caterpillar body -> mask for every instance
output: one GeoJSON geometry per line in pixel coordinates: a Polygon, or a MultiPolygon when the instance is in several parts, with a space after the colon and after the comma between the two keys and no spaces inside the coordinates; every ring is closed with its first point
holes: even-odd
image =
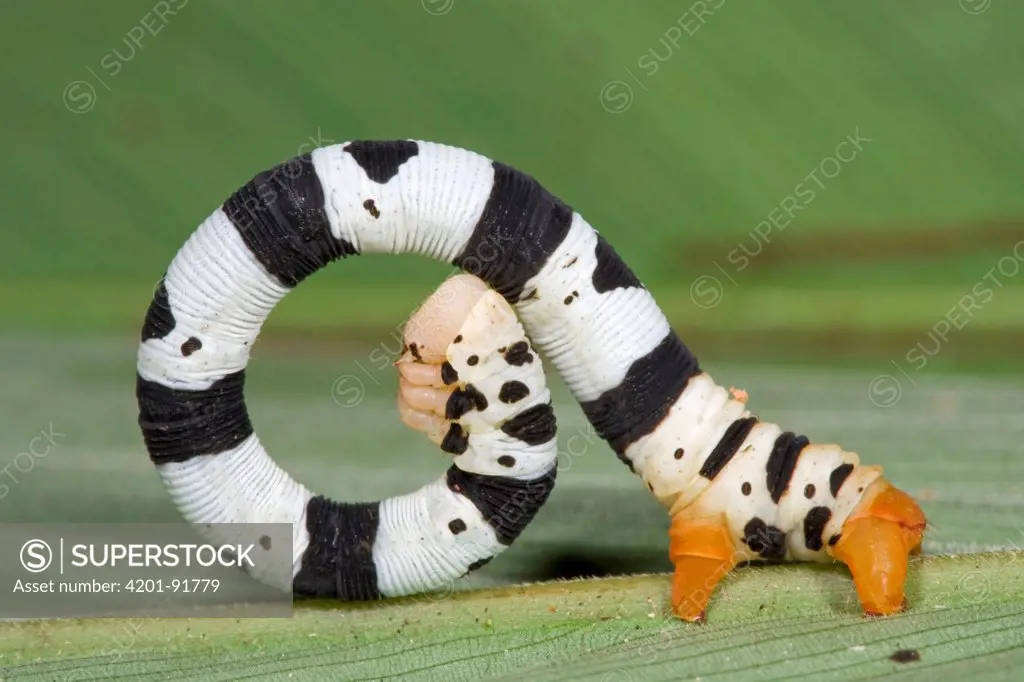
{"type": "MultiPolygon", "coordinates": [[[[452,263],[486,283],[515,309],[528,339],[519,342],[545,356],[559,372],[596,431],[668,509],[672,517],[669,552],[675,566],[671,597],[674,613],[687,620],[701,621],[716,583],[739,562],[749,559],[841,560],[850,567],[865,612],[883,614],[901,610],[908,553],[918,550],[926,521],[914,501],[882,478],[880,468],[860,466],[857,456],[832,445],[810,445],[806,438],[759,420],[746,409],[744,395],[732,395],[703,372],[641,281],[583,217],[524,173],[470,151],[427,141],[354,141],[321,148],[256,176],[199,227],[168,269],[163,305],[172,294],[173,330],[149,308],[161,335],[145,334],[139,354],[140,419],[149,451],[183,513],[189,519],[293,520],[297,529],[295,591],[357,599],[431,588],[429,579],[380,580],[384,565],[359,554],[356,544],[380,546],[383,511],[313,498],[275,466],[261,449],[246,418],[241,386],[249,348],[272,305],[308,275],[338,258],[363,253],[415,253],[452,263]],[[184,344],[194,337],[203,350],[183,357],[184,344]],[[248,475],[258,466],[268,473],[248,475]]],[[[487,439],[497,422],[440,434],[440,411],[454,397],[468,405],[465,385],[442,394],[426,392],[472,366],[455,334],[441,358],[435,341],[430,362],[403,364],[400,410],[406,423],[474,452],[481,465],[494,463],[498,444],[487,439]],[[457,356],[466,359],[461,368],[443,366],[457,356]]],[[[453,493],[452,476],[481,476],[493,492],[470,499],[499,545],[502,539],[486,509],[527,486],[493,468],[463,471],[456,457],[446,488],[453,493]]],[[[554,482],[553,469],[535,493],[510,506],[519,531],[546,499],[554,482]]],[[[543,426],[523,429],[555,437],[550,405],[538,397],[531,413],[543,426]]],[[[421,552],[429,555],[443,533],[424,533],[421,552]]],[[[497,353],[498,342],[481,332],[475,343],[497,353]]],[[[527,476],[543,469],[544,454],[534,455],[527,476]]],[[[543,392],[543,373],[535,373],[531,388],[543,392]]],[[[406,562],[403,575],[419,574],[406,562]]]]}

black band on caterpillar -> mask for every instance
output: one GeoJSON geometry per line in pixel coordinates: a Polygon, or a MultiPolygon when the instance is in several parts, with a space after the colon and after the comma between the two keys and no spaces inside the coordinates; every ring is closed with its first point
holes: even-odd
{"type": "Polygon", "coordinates": [[[460,255],[453,260],[453,264],[489,283],[511,303],[517,302],[522,294],[526,283],[540,271],[553,251],[562,243],[569,228],[573,214],[572,209],[547,191],[533,177],[495,161],[493,184],[485,207],[468,242],[460,255]]]}
{"type": "Polygon", "coordinates": [[[731,423],[722,437],[700,468],[700,475],[710,480],[714,479],[735,455],[758,421],[756,417],[745,417],[731,423]]]}
{"type": "Polygon", "coordinates": [[[137,376],[137,398],[140,412],[139,423],[151,460],[157,464],[186,461],[197,456],[220,453],[238,446],[254,433],[243,398],[245,375],[243,370],[218,379],[206,390],[191,390],[175,389],[137,376]]]}
{"type": "Polygon", "coordinates": [[[463,471],[453,465],[447,472],[447,483],[450,489],[469,498],[496,532],[500,543],[509,545],[518,537],[547,499],[555,484],[557,467],[534,480],[521,480],[491,476],[483,476],[463,471]]]}
{"type": "Polygon", "coordinates": [[[293,287],[310,275],[334,260],[358,253],[349,242],[333,237],[324,206],[324,190],[308,153],[257,175],[224,202],[223,211],[264,268],[284,286],[293,287]]]}
{"type": "Polygon", "coordinates": [[[805,447],[809,444],[809,440],[804,436],[798,436],[792,432],[784,432],[777,439],[767,461],[766,470],[766,487],[773,502],[778,504],[782,496],[788,489],[797,465],[798,458],[805,447]]]}
{"type": "Polygon", "coordinates": [[[380,517],[379,503],[360,503],[352,504],[335,502],[317,495],[308,502],[306,531],[311,539],[301,569],[294,577],[294,589],[297,594],[320,598],[336,598],[347,601],[373,600],[381,597],[377,584],[377,570],[372,555],[380,517]]]}
{"type": "Polygon", "coordinates": [[[699,372],[697,361],[674,332],[665,337],[659,345],[633,363],[621,383],[595,400],[581,403],[583,411],[600,436],[608,442],[617,453],[622,453],[632,443],[651,432],[665,417],[669,409],[685,388],[690,378],[699,372]]]}

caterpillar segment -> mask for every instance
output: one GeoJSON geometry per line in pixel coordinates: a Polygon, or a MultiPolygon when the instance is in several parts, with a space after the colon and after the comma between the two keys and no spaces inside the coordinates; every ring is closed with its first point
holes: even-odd
{"type": "Polygon", "coordinates": [[[533,476],[551,467],[548,431],[554,428],[554,417],[541,361],[536,361],[522,326],[508,302],[471,274],[448,278],[410,319],[405,328],[402,354],[396,363],[400,368],[398,407],[406,425],[424,432],[446,452],[455,456],[455,462],[478,461],[477,469],[489,460],[497,463],[497,473],[533,476]],[[464,316],[461,326],[431,323],[435,320],[449,315],[464,316]]]}
{"type": "MultiPolygon", "coordinates": [[[[513,379],[511,367],[536,370],[542,355],[557,369],[595,430],[673,513],[672,555],[684,580],[674,589],[675,603],[705,603],[715,577],[744,557],[782,554],[780,558],[825,558],[830,552],[850,565],[866,608],[889,612],[896,583],[902,588],[898,548],[917,540],[919,512],[910,500],[871,486],[880,472],[856,465],[855,457],[830,446],[813,446],[770,425],[742,423],[747,408],[708,378],[645,287],[609,244],[583,217],[525,173],[467,150],[423,141],[353,141],[320,148],[258,174],[204,221],[174,258],[147,314],[138,356],[140,423],[151,458],[185,518],[206,523],[222,520],[291,521],[295,530],[295,591],[353,599],[428,589],[426,557],[448,556],[452,542],[451,517],[484,519],[477,532],[488,548],[512,541],[544,502],[554,482],[554,420],[541,384],[529,384],[529,397],[508,406],[500,400],[501,387],[513,379]],[[452,466],[441,482],[401,503],[335,503],[310,493],[274,465],[253,432],[242,398],[245,365],[261,325],[275,304],[310,274],[344,257],[373,253],[414,253],[455,265],[496,291],[515,310],[527,338],[508,345],[480,339],[481,351],[473,353],[453,336],[437,368],[438,350],[431,342],[398,364],[404,391],[400,409],[407,424],[416,415],[439,418],[439,402],[445,402],[444,422],[413,421],[443,443],[459,425],[452,466]],[[803,541],[811,502],[811,529],[823,524],[822,549],[809,549],[803,541]],[[532,448],[549,448],[552,468],[538,477],[543,459],[532,448]],[[801,487],[814,482],[814,499],[801,498],[801,487]],[[480,410],[470,386],[488,399],[480,410]],[[507,455],[517,462],[508,468],[497,460],[507,455]],[[448,418],[453,399],[459,417],[448,418]]],[[[681,616],[695,619],[698,609],[680,606],[681,616]]],[[[474,565],[464,552],[452,568],[474,565]]],[[[475,319],[478,300],[465,298],[475,319]]],[[[436,329],[442,342],[452,329],[436,329]]]]}
{"type": "Polygon", "coordinates": [[[671,515],[670,556],[675,568],[671,597],[674,612],[686,621],[702,621],[715,586],[733,567],[748,560],[842,562],[849,566],[863,610],[870,615],[890,615],[905,608],[904,586],[909,555],[919,550],[927,521],[913,499],[883,478],[881,467],[861,466],[858,455],[832,445],[810,444],[807,438],[760,420],[746,408],[746,396],[720,387],[706,373],[695,375],[661,424],[652,433],[627,449],[627,458],[671,515]]]}

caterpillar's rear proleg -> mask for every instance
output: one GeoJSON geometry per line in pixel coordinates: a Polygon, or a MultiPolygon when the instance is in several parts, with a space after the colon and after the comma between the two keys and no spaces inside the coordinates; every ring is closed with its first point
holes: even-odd
{"type": "Polygon", "coordinates": [[[919,550],[926,524],[923,512],[909,495],[893,486],[883,479],[879,479],[867,492],[842,527],[841,535],[827,551],[830,555],[846,564],[850,570],[865,613],[869,615],[889,615],[902,611],[906,604],[904,589],[908,565],[908,556],[919,550]]]}
{"type": "Polygon", "coordinates": [[[724,517],[694,518],[678,513],[673,519],[670,531],[670,557],[675,567],[671,597],[673,611],[679,617],[690,622],[703,622],[707,605],[717,584],[737,563],[738,554],[724,517]]]}

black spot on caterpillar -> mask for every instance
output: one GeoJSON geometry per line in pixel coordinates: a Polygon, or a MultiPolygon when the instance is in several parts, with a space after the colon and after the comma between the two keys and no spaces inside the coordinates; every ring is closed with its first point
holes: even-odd
{"type": "Polygon", "coordinates": [[[195,337],[189,337],[181,346],[180,350],[183,356],[187,357],[191,355],[202,348],[202,344],[201,340],[195,337]]]}
{"type": "Polygon", "coordinates": [[[467,525],[461,518],[457,518],[449,522],[448,527],[451,532],[456,535],[466,530],[467,530],[467,525]]]}
{"type": "Polygon", "coordinates": [[[349,153],[370,179],[379,184],[384,184],[391,180],[398,173],[401,166],[411,158],[418,155],[419,149],[417,142],[407,140],[387,141],[365,141],[361,140],[352,142],[345,146],[345,151],[349,153]]]}
{"type": "Polygon", "coordinates": [[[526,384],[520,381],[515,380],[503,383],[499,393],[499,400],[504,403],[509,404],[516,403],[529,395],[529,389],[526,384]]]}
{"type": "Polygon", "coordinates": [[[744,482],[741,487],[741,491],[744,496],[749,496],[752,491],[752,485],[748,482],[744,482]]]}
{"type": "Polygon", "coordinates": [[[815,496],[816,492],[816,487],[812,484],[808,484],[804,490],[804,494],[807,499],[811,499],[815,496]]]}
{"type": "Polygon", "coordinates": [[[458,388],[453,390],[446,403],[445,416],[447,420],[459,419],[471,410],[484,411],[488,406],[488,401],[485,395],[477,389],[472,384],[468,384],[463,388],[458,388]]]}
{"type": "Polygon", "coordinates": [[[837,496],[839,491],[843,484],[854,469],[854,464],[846,463],[837,467],[831,472],[829,480],[830,484],[830,491],[833,497],[837,496]]]}
{"type": "Polygon", "coordinates": [[[509,468],[515,466],[516,462],[515,458],[509,455],[502,455],[497,460],[500,465],[509,468]]]}
{"type": "Polygon", "coordinates": [[[817,551],[821,550],[823,546],[822,535],[827,524],[830,520],[832,516],[831,510],[826,507],[813,507],[805,516],[803,529],[804,533],[805,547],[812,551],[817,551]]]}
{"type": "Polygon", "coordinates": [[[408,345],[408,350],[416,361],[422,362],[422,357],[417,343],[413,342],[408,345]]]}
{"type": "Polygon", "coordinates": [[[368,211],[373,218],[379,219],[380,215],[379,209],[377,208],[373,199],[367,199],[363,204],[364,209],[368,211]]]}
{"type": "Polygon", "coordinates": [[[781,559],[785,557],[786,551],[785,545],[786,534],[779,529],[768,525],[758,517],[753,517],[744,528],[744,541],[752,551],[757,552],[763,559],[781,559]]]}
{"type": "Polygon", "coordinates": [[[463,340],[463,336],[460,334],[453,339],[453,343],[455,344],[459,343],[463,340]]]}
{"type": "Polygon", "coordinates": [[[529,351],[529,344],[525,341],[520,341],[515,343],[510,347],[503,351],[505,360],[509,365],[518,366],[533,362],[533,356],[529,351]]]}
{"type": "Polygon", "coordinates": [[[475,355],[470,355],[467,359],[467,363],[469,366],[473,366],[477,365],[479,361],[479,357],[478,356],[474,354],[475,355]]]}
{"type": "Polygon", "coordinates": [[[506,435],[519,439],[529,445],[537,445],[548,442],[554,438],[556,433],[556,424],[551,402],[534,406],[511,418],[502,424],[501,429],[506,435]]]}
{"type": "Polygon", "coordinates": [[[451,454],[458,455],[464,454],[468,447],[468,435],[458,423],[452,423],[447,432],[440,445],[440,449],[451,454]]]}
{"type": "Polygon", "coordinates": [[[460,379],[457,371],[447,360],[441,364],[441,379],[445,385],[451,385],[455,383],[460,379]]]}

